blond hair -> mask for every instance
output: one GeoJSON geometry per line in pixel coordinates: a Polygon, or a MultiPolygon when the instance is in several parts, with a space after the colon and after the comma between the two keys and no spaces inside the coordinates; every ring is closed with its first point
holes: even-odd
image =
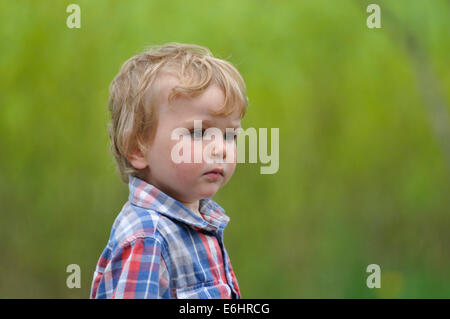
{"type": "Polygon", "coordinates": [[[153,141],[157,125],[157,109],[155,102],[158,92],[152,92],[152,86],[157,76],[166,71],[177,76],[180,84],[171,89],[168,102],[180,96],[195,96],[202,93],[212,84],[218,85],[223,91],[225,98],[223,106],[213,114],[227,116],[238,110],[241,118],[245,115],[248,104],[245,84],[241,75],[231,63],[213,56],[209,49],[198,45],[174,43],[168,43],[163,45],[151,47],[147,50],[127,60],[122,66],[119,72],[110,85],[110,94],[108,103],[112,122],[108,126],[108,131],[111,142],[111,153],[116,160],[120,177],[124,183],[128,183],[129,175],[144,178],[143,172],[133,167],[127,157],[136,149],[145,150],[148,143],[153,141]]]}

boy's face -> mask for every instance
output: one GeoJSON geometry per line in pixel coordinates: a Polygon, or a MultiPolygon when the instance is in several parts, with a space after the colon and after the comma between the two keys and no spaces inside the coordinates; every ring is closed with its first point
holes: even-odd
{"type": "Polygon", "coordinates": [[[157,104],[158,112],[158,124],[153,142],[149,146],[147,152],[131,158],[131,163],[138,169],[145,169],[147,173],[147,181],[170,196],[183,203],[192,204],[203,198],[212,197],[222,186],[226,184],[233,174],[236,164],[236,146],[235,139],[226,134],[226,128],[240,128],[241,122],[238,109],[228,117],[211,115],[209,111],[218,110],[224,102],[224,94],[219,87],[212,85],[200,95],[195,97],[176,97],[168,107],[168,97],[171,89],[179,83],[175,77],[166,74],[157,79],[155,90],[159,93],[157,104]],[[212,127],[221,130],[221,142],[214,138],[207,140],[200,138],[193,133],[172,140],[172,135],[175,129],[184,128],[191,133],[194,128],[194,120],[202,120],[202,130],[212,127]],[[191,161],[178,163],[173,158],[173,149],[176,144],[181,145],[183,150],[190,149],[191,161]],[[206,148],[212,151],[209,155],[215,163],[208,163],[203,156],[206,148]],[[215,169],[223,169],[223,174],[210,175],[204,174],[215,169]],[[194,160],[195,156],[202,159],[197,164],[194,160]],[[227,152],[233,151],[227,159],[227,152]],[[194,146],[197,139],[197,147],[194,146]]]}

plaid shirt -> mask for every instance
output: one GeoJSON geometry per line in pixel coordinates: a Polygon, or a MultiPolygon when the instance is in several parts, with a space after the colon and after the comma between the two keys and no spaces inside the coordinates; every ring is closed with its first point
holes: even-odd
{"type": "Polygon", "coordinates": [[[114,222],[109,240],[98,262],[94,275],[91,290],[91,298],[241,298],[236,277],[231,266],[230,260],[223,243],[223,231],[229,220],[223,209],[210,198],[200,200],[199,210],[203,218],[194,213],[182,204],[141,179],[130,176],[129,187],[129,198],[114,222]]]}

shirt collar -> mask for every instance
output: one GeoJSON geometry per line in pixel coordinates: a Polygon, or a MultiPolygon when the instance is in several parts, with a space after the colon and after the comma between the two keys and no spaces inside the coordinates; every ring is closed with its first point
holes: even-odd
{"type": "Polygon", "coordinates": [[[224,229],[230,219],[225,213],[225,210],[210,198],[201,199],[199,205],[199,210],[203,218],[202,218],[189,209],[180,202],[169,196],[154,186],[134,176],[129,175],[129,202],[137,206],[147,209],[151,209],[160,213],[172,219],[183,222],[197,230],[200,229],[213,232],[224,229]]]}

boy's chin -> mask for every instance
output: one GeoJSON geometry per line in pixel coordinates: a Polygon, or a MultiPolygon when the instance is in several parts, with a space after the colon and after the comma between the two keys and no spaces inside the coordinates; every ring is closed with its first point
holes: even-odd
{"type": "Polygon", "coordinates": [[[220,188],[220,186],[216,184],[211,184],[203,186],[202,187],[200,191],[199,189],[199,195],[201,199],[206,198],[213,197],[217,192],[220,188]]]}

